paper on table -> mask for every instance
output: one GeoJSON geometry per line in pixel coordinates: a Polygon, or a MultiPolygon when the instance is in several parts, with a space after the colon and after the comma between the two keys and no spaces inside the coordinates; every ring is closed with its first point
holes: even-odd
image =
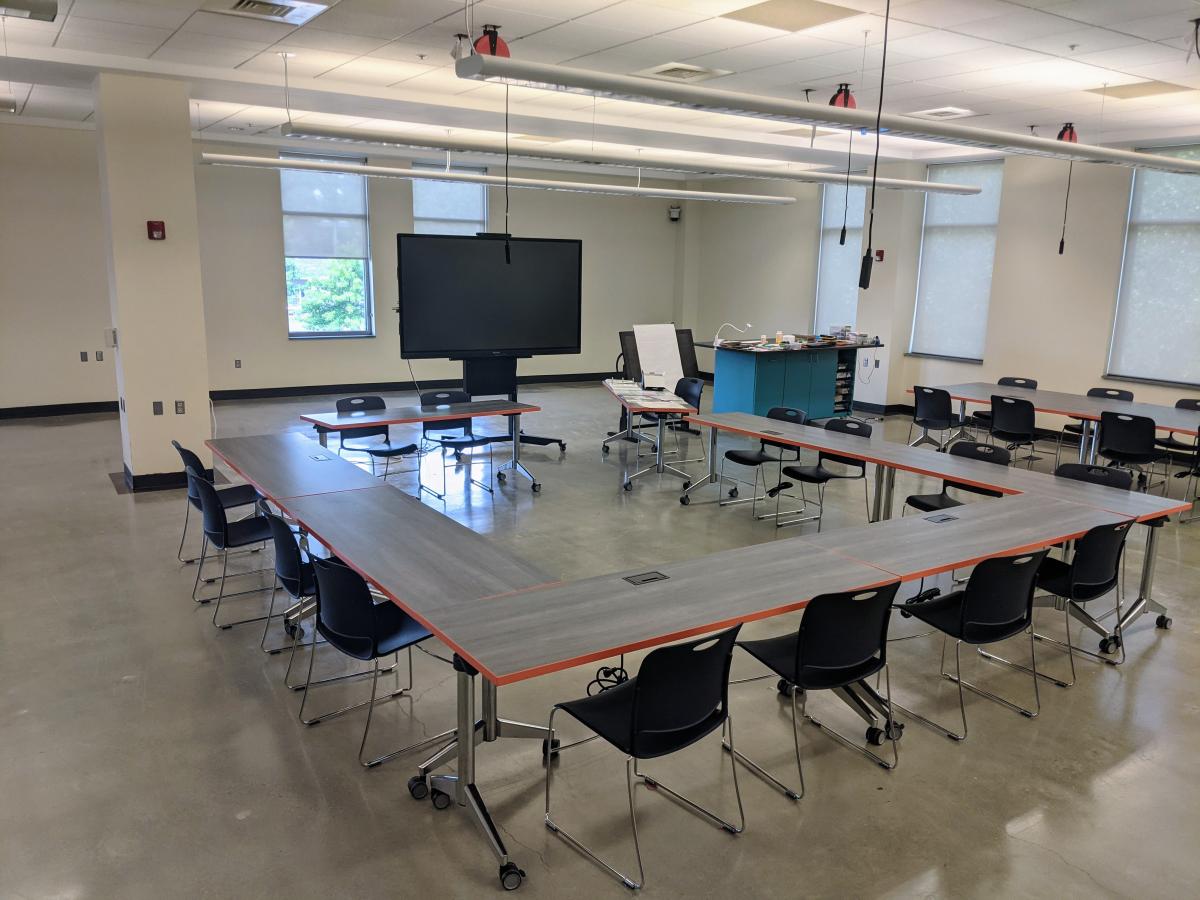
{"type": "Polygon", "coordinates": [[[684,377],[678,346],[675,326],[671,324],[654,324],[650,325],[634,325],[634,333],[642,372],[658,372],[663,374],[666,391],[672,391],[679,380],[684,377]]]}

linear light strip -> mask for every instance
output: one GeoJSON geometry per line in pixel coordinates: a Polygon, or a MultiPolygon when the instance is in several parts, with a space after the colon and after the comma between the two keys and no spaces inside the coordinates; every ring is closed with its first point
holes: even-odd
{"type": "MultiPolygon", "coordinates": [[[[712,165],[650,154],[615,150],[588,151],[549,147],[512,138],[510,142],[511,156],[561,162],[637,167],[665,171],[843,185],[847,180],[845,173],[777,169],[758,166],[720,163],[712,165]]],[[[368,143],[403,147],[503,155],[505,149],[503,138],[436,137],[426,132],[397,130],[391,131],[375,131],[341,126],[309,125],[299,122],[280,125],[280,134],[285,137],[368,143]]],[[[885,189],[954,194],[979,194],[980,186],[888,178],[878,178],[878,187],[885,189]]],[[[850,185],[870,185],[870,176],[850,175],[850,185]]]]}
{"type": "MultiPolygon", "coordinates": [[[[372,177],[461,182],[498,186],[506,185],[505,177],[469,173],[407,169],[349,163],[210,153],[201,153],[202,164],[272,169],[306,170],[354,174],[372,177]]],[[[785,196],[681,190],[644,186],[618,185],[511,177],[506,182],[511,187],[651,198],[773,205],[793,204],[797,198],[785,196]]]]}
{"type": "MultiPolygon", "coordinates": [[[[504,83],[551,90],[566,91],[646,103],[663,104],[720,113],[816,125],[875,129],[874,112],[684,84],[672,84],[647,78],[572,68],[476,54],[456,62],[456,72],[460,78],[504,83]]],[[[879,126],[891,135],[1006,151],[1154,169],[1185,174],[1200,174],[1200,161],[1063,141],[948,122],[933,122],[895,114],[883,114],[879,126]]]]}

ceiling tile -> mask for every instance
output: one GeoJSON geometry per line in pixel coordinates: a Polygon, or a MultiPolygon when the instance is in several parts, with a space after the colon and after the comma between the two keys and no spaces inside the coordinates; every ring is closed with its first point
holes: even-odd
{"type": "Polygon", "coordinates": [[[781,37],[779,30],[758,25],[722,18],[714,18],[666,32],[665,36],[697,45],[701,49],[696,52],[713,52],[749,43],[781,37]]]}
{"type": "Polygon", "coordinates": [[[901,20],[941,28],[951,28],[967,23],[1013,12],[1013,6],[1000,0],[919,0],[893,10],[894,17],[901,20]]]}
{"type": "Polygon", "coordinates": [[[512,52],[523,54],[526,47],[543,48],[566,54],[561,58],[566,59],[594,53],[600,50],[618,46],[638,39],[643,36],[635,32],[583,25],[578,22],[568,22],[514,42],[512,52]]]}
{"type": "MultiPolygon", "coordinates": [[[[238,55],[242,61],[264,50],[267,45],[264,41],[248,41],[232,38],[192,32],[178,31],[161,46],[163,50],[175,50],[197,52],[214,52],[225,56],[238,55]]],[[[281,63],[276,56],[276,63],[281,69],[281,63]]]]}
{"type": "Polygon", "coordinates": [[[684,61],[703,66],[741,71],[751,70],[782,63],[818,57],[844,49],[844,45],[830,41],[798,34],[783,36],[702,55],[685,57],[684,61]]]}
{"type": "Polygon", "coordinates": [[[157,61],[173,62],[208,67],[222,67],[235,68],[249,59],[255,54],[255,50],[204,50],[186,49],[179,47],[165,47],[154,53],[153,59],[157,61]]]}
{"type": "Polygon", "coordinates": [[[631,25],[649,35],[696,23],[710,17],[706,12],[686,6],[672,7],[631,0],[627,2],[613,4],[579,19],[582,23],[620,29],[629,29],[631,25]]]}
{"type": "Polygon", "coordinates": [[[165,5],[157,3],[139,2],[135,0],[76,0],[71,9],[70,16],[94,20],[101,20],[118,23],[175,29],[179,27],[193,12],[194,7],[165,5]]]}
{"type": "Polygon", "coordinates": [[[1189,39],[1193,32],[1189,19],[1200,15],[1200,9],[1193,4],[1186,12],[1179,12],[1167,15],[1145,17],[1121,21],[1112,25],[1113,28],[1150,40],[1189,39]]]}
{"type": "Polygon", "coordinates": [[[461,0],[371,0],[342,0],[311,23],[319,29],[371,37],[381,36],[391,38],[403,36],[439,20],[461,22],[463,5],[461,0]]]}
{"type": "Polygon", "coordinates": [[[33,46],[43,46],[52,45],[60,30],[61,23],[51,23],[35,22],[9,17],[4,20],[7,33],[7,40],[10,47],[23,44],[33,46]]]}
{"type": "Polygon", "coordinates": [[[148,44],[154,46],[159,45],[171,35],[171,29],[83,19],[71,15],[64,24],[59,36],[76,36],[102,39],[116,42],[148,44]]]}
{"type": "Polygon", "coordinates": [[[64,49],[131,57],[136,58],[147,58],[155,51],[156,45],[152,44],[114,40],[105,38],[82,35],[60,35],[54,46],[64,49]]]}
{"type": "Polygon", "coordinates": [[[309,27],[296,30],[279,42],[279,47],[295,48],[298,54],[304,48],[325,51],[346,53],[356,55],[368,53],[386,44],[388,39],[380,36],[371,37],[347,34],[309,27]]]}
{"type": "Polygon", "coordinates": [[[332,80],[375,85],[391,85],[427,72],[430,67],[390,60],[362,57],[330,70],[320,77],[319,81],[332,80]]]}
{"type": "MultiPolygon", "coordinates": [[[[335,67],[350,61],[356,57],[349,54],[307,50],[305,52],[288,59],[288,73],[290,78],[308,78],[315,77],[335,67]]],[[[263,72],[282,76],[283,64],[278,51],[267,50],[245,61],[239,68],[244,70],[263,72]]]]}
{"type": "MultiPolygon", "coordinates": [[[[501,36],[507,41],[538,32],[562,23],[567,18],[559,14],[551,4],[539,14],[516,9],[505,3],[496,3],[482,0],[473,7],[472,19],[475,24],[475,37],[480,36],[484,24],[499,25],[501,36]]],[[[433,26],[441,28],[447,37],[463,30],[464,26],[461,16],[452,16],[433,26]]]]}

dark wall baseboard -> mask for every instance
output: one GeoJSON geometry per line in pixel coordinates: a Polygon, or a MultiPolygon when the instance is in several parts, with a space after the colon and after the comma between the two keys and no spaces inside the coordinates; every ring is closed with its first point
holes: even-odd
{"type": "Polygon", "coordinates": [[[913,411],[913,406],[902,404],[890,404],[884,405],[871,403],[860,401],[853,401],[852,408],[856,411],[860,411],[870,413],[876,415],[912,415],[913,411]]]}
{"type": "Polygon", "coordinates": [[[71,415],[119,412],[119,405],[117,401],[107,401],[85,402],[0,408],[0,420],[7,419],[36,418],[71,415]]]}
{"type": "MultiPolygon", "coordinates": [[[[359,394],[370,392],[405,392],[417,390],[417,384],[410,381],[334,384],[219,390],[210,391],[210,397],[214,400],[233,400],[262,399],[336,393],[359,394]]],[[[612,372],[598,373],[579,373],[518,376],[518,384],[540,384],[593,382],[612,377],[612,372]]],[[[461,377],[452,379],[421,380],[420,389],[456,388],[462,384],[461,377]]]]}
{"type": "MultiPolygon", "coordinates": [[[[134,475],[126,465],[123,469],[125,485],[130,492],[143,492],[163,490],[175,490],[187,487],[187,480],[186,473],[182,471],[177,472],[155,473],[134,475]]],[[[212,478],[212,469],[204,473],[206,478],[212,478]]]]}

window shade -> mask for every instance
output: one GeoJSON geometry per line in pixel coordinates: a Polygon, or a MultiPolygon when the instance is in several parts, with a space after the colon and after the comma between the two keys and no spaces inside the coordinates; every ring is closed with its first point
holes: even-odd
{"type": "Polygon", "coordinates": [[[823,189],[820,248],[813,330],[818,333],[828,333],[835,327],[856,322],[858,299],[858,283],[862,252],[861,246],[866,192],[864,186],[851,186],[847,192],[845,185],[826,184],[823,189]],[[846,223],[846,244],[839,244],[844,215],[846,223]]]}

